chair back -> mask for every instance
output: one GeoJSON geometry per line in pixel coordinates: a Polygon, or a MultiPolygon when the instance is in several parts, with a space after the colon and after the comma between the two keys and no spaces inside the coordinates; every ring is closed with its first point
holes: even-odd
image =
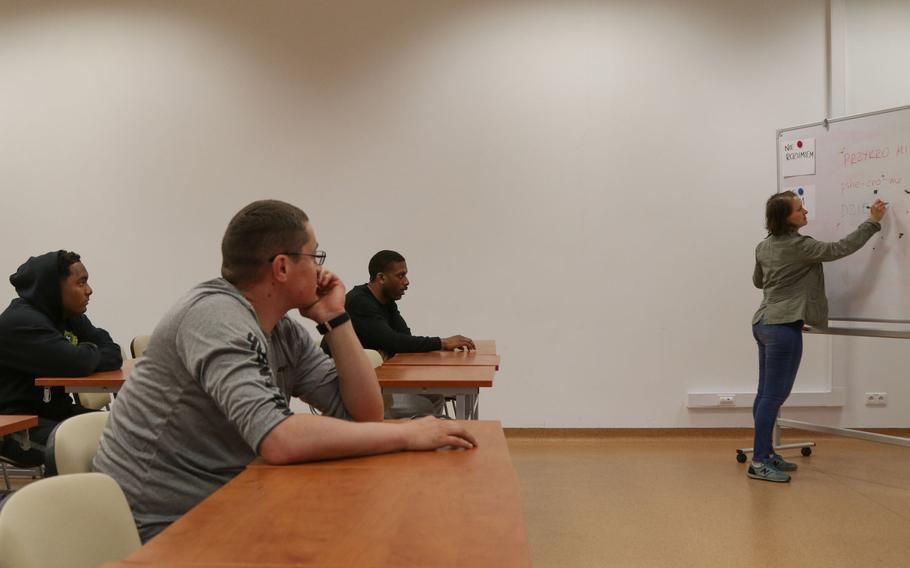
{"type": "Polygon", "coordinates": [[[374,369],[380,367],[383,363],[383,359],[381,353],[378,351],[370,349],[364,349],[365,354],[372,365],[374,369]]]}
{"type": "Polygon", "coordinates": [[[130,351],[133,359],[142,357],[148,345],[150,339],[150,335],[141,335],[134,337],[130,344],[130,351]]]}
{"type": "Polygon", "coordinates": [[[78,400],[80,405],[88,409],[99,410],[110,406],[111,400],[110,394],[106,393],[79,393],[78,400]]]}
{"type": "MultiPolygon", "coordinates": [[[[363,349],[366,355],[371,364],[374,369],[380,367],[384,362],[382,355],[379,351],[370,349],[363,349]]],[[[384,407],[386,410],[391,407],[392,401],[391,395],[384,394],[382,395],[384,407]]],[[[312,414],[320,414],[312,405],[308,405],[312,414]]]]}
{"type": "Polygon", "coordinates": [[[0,568],[41,568],[53,566],[66,566],[70,568],[95,568],[104,563],[123,559],[140,547],[140,539],[128,504],[120,488],[112,478],[99,473],[84,473],[47,478],[30,483],[9,497],[0,511],[0,568]]]}
{"type": "Polygon", "coordinates": [[[58,475],[92,472],[91,463],[98,449],[101,435],[109,416],[109,412],[94,412],[74,416],[65,420],[55,428],[52,442],[55,462],[58,475]]]}
{"type": "MultiPolygon", "coordinates": [[[[379,367],[383,364],[384,360],[381,353],[379,351],[371,349],[363,349],[374,369],[379,367]]],[[[390,394],[382,394],[384,412],[387,418],[390,410],[393,404],[393,396],[390,394]]]]}

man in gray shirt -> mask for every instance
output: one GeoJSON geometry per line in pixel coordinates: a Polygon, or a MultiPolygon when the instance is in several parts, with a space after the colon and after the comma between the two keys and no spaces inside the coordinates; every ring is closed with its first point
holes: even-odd
{"type": "Polygon", "coordinates": [[[272,465],[407,450],[430,450],[445,446],[472,448],[477,442],[460,424],[430,418],[403,423],[382,423],[383,409],[378,382],[344,310],[345,287],[337,276],[321,267],[326,254],[318,250],[314,228],[303,211],[284,202],[267,200],[252,203],[233,216],[222,241],[222,277],[198,285],[172,307],[154,330],[144,358],[137,363],[115,402],[94,461],[94,469],[112,476],[125,492],[144,543],[236,475],[258,454],[272,465]],[[292,309],[318,323],[335,357],[326,357],[301,324],[286,315],[292,309]],[[288,406],[292,396],[302,398],[324,415],[294,414],[288,406]]]}

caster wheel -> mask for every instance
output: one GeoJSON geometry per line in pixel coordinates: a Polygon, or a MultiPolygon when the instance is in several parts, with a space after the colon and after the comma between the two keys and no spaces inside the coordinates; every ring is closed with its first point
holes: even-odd
{"type": "Polygon", "coordinates": [[[737,463],[744,463],[747,461],[747,457],[745,453],[741,452],[737,452],[736,459],[737,463]]]}
{"type": "Polygon", "coordinates": [[[812,453],[812,448],[810,447],[805,447],[801,449],[801,453],[802,455],[807,457],[811,455],[812,453]]]}

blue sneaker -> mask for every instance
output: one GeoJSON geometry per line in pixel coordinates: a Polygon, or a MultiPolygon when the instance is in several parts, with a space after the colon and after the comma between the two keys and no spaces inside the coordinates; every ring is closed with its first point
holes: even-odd
{"type": "Polygon", "coordinates": [[[796,471],[798,469],[798,465],[794,463],[786,461],[782,456],[776,453],[772,453],[769,458],[771,464],[778,470],[784,472],[796,471]]]}
{"type": "Polygon", "coordinates": [[[778,470],[767,459],[761,466],[756,468],[751,463],[748,467],[747,472],[748,477],[755,479],[781,483],[785,483],[790,481],[790,477],[789,475],[778,470]]]}

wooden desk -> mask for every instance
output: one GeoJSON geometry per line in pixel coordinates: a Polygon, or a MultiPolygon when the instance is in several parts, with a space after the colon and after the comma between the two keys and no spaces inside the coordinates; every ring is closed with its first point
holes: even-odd
{"type": "Polygon", "coordinates": [[[383,365],[416,365],[420,366],[435,365],[470,366],[493,366],[499,371],[500,358],[496,351],[496,345],[494,340],[477,340],[475,343],[476,351],[436,351],[417,353],[399,353],[385,361],[383,365]]]}
{"type": "MultiPolygon", "coordinates": [[[[0,439],[8,435],[17,441],[24,450],[28,451],[31,447],[27,429],[38,425],[38,417],[34,415],[0,415],[0,439]]],[[[7,489],[11,488],[6,469],[3,467],[3,476],[7,489]]]]}
{"type": "Polygon", "coordinates": [[[254,566],[257,568],[290,568],[294,566],[301,566],[298,564],[274,564],[270,563],[248,564],[238,564],[235,562],[208,562],[201,564],[194,562],[137,562],[134,560],[122,560],[119,562],[107,562],[101,565],[101,568],[241,568],[245,566],[254,566]]]}
{"type": "Polygon", "coordinates": [[[23,431],[38,425],[38,417],[33,415],[0,415],[0,437],[17,432],[23,431]]]}
{"type": "Polygon", "coordinates": [[[523,521],[519,485],[499,422],[465,422],[465,426],[478,438],[478,447],[472,450],[400,453],[288,466],[251,466],[127,559],[107,566],[139,568],[143,566],[312,566],[331,567],[470,566],[506,568],[531,566],[523,521]]]}
{"type": "Polygon", "coordinates": [[[495,370],[495,366],[443,366],[389,365],[385,364],[375,370],[383,393],[392,394],[396,393],[415,394],[435,394],[456,397],[456,418],[460,420],[469,419],[477,420],[479,409],[479,387],[492,387],[495,370]]]}
{"type": "Polygon", "coordinates": [[[491,366],[498,370],[500,363],[500,355],[484,355],[469,351],[432,351],[420,353],[399,353],[384,362],[383,366],[405,366],[409,365],[424,366],[491,366]]]}
{"type": "Polygon", "coordinates": [[[64,387],[66,392],[71,393],[87,392],[92,393],[117,393],[137,361],[133,359],[124,361],[121,369],[96,373],[85,377],[42,377],[35,380],[35,386],[44,387],[44,402],[49,402],[51,397],[50,387],[59,386],[64,387]]]}

